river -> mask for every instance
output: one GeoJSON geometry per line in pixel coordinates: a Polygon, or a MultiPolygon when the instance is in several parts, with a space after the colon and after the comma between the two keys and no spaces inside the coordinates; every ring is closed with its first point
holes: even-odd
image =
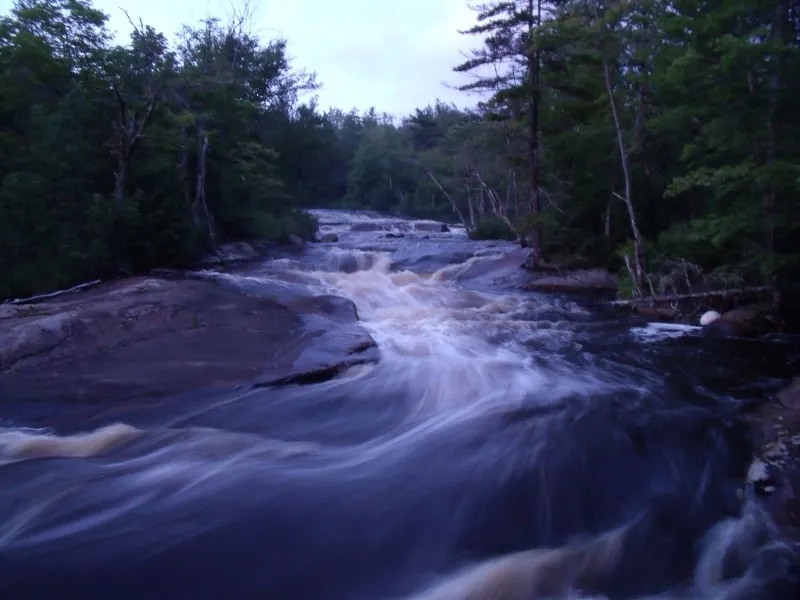
{"type": "Polygon", "coordinates": [[[28,429],[20,422],[0,433],[0,451],[24,444],[60,444],[64,456],[31,460],[5,460],[0,469],[0,598],[17,598],[361,600],[528,600],[536,598],[797,598],[791,583],[793,556],[745,483],[753,452],[738,413],[779,389],[799,369],[800,355],[788,339],[736,341],[705,338],[697,327],[657,325],[608,311],[599,300],[520,291],[522,251],[508,242],[470,242],[462,229],[365,213],[319,210],[323,233],[337,233],[339,241],[271,257],[242,271],[205,273],[251,290],[281,282],[287,293],[332,293],[351,299],[380,350],[379,363],[357,366],[328,381],[225,393],[203,392],[120,416],[123,422],[80,440],[81,456],[70,451],[76,439],[28,429]]]}

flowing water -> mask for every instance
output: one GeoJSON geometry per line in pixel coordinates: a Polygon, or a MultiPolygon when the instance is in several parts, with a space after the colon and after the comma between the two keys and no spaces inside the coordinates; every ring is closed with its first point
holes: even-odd
{"type": "Polygon", "coordinates": [[[529,600],[541,598],[794,598],[795,557],[744,484],[753,452],[738,415],[744,405],[764,400],[797,371],[800,355],[790,339],[743,342],[706,339],[694,327],[656,325],[607,312],[598,301],[520,292],[522,253],[511,244],[470,242],[462,230],[365,213],[318,211],[324,233],[337,233],[340,239],[233,273],[204,273],[252,293],[279,288],[284,294],[332,293],[350,298],[381,351],[378,364],[359,366],[323,383],[221,392],[201,391],[131,415],[127,421],[75,436],[29,429],[19,419],[0,434],[0,598],[143,598],[335,600],[529,600]]]}

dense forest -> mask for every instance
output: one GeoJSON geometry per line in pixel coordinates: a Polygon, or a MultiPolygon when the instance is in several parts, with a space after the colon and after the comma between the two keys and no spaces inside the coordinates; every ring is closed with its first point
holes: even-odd
{"type": "Polygon", "coordinates": [[[563,264],[607,267],[622,273],[628,295],[680,291],[697,284],[720,286],[767,285],[792,288],[800,275],[800,0],[533,0],[491,1],[476,8],[476,26],[463,34],[478,37],[482,45],[453,69],[474,75],[466,89],[481,92],[475,109],[464,111],[437,101],[400,120],[375,111],[320,110],[313,98],[316,78],[290,64],[286,40],[259,40],[253,33],[248,9],[186,26],[174,41],[131,15],[132,34],[126,46],[115,44],[107,28],[108,17],[85,0],[17,0],[10,14],[0,19],[0,298],[48,291],[84,280],[190,263],[219,243],[241,239],[286,240],[291,235],[312,240],[316,226],[303,207],[366,208],[463,223],[474,237],[508,237],[532,248],[532,266],[563,264]]]}

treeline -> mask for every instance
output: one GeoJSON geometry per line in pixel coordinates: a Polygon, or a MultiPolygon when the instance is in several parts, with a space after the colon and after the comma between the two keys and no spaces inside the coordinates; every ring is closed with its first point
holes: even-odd
{"type": "Polygon", "coordinates": [[[798,0],[652,0],[494,1],[481,5],[476,26],[466,33],[482,37],[484,45],[455,70],[472,74],[475,80],[464,88],[484,92],[489,98],[468,115],[440,105],[419,111],[397,126],[387,125],[364,136],[353,160],[348,199],[373,207],[434,215],[449,212],[480,235],[515,235],[532,247],[535,264],[594,264],[622,270],[628,293],[641,294],[687,292],[702,288],[761,284],[794,286],[800,277],[800,7],[798,0]]]}
{"type": "Polygon", "coordinates": [[[300,208],[316,206],[364,208],[463,222],[474,236],[515,238],[532,248],[532,263],[601,266],[621,270],[630,294],[694,291],[711,286],[792,284],[800,279],[800,48],[800,0],[639,0],[492,0],[479,8],[476,26],[466,33],[483,39],[483,46],[454,70],[475,76],[466,88],[482,92],[484,101],[468,112],[439,102],[398,120],[376,112],[320,111],[313,100],[301,101],[318,87],[314,75],[292,68],[284,40],[261,41],[251,33],[248,9],[185,27],[174,42],[136,19],[127,45],[112,44],[105,15],[85,0],[17,0],[10,14],[0,20],[0,298],[47,291],[84,280],[189,263],[218,243],[241,239],[286,240],[291,234],[311,239],[317,226],[300,208]]]}
{"type": "Polygon", "coordinates": [[[133,31],[127,45],[115,45],[107,28],[108,15],[93,8],[89,0],[17,0],[9,15],[0,18],[0,298],[44,292],[89,279],[139,272],[153,267],[188,264],[218,243],[239,239],[286,240],[291,234],[307,239],[315,235],[316,223],[298,207],[333,203],[346,195],[348,165],[359,135],[352,124],[379,120],[373,112],[363,118],[335,111],[322,115],[312,101],[301,103],[302,94],[317,88],[314,76],[291,68],[284,40],[262,42],[250,33],[250,14],[247,7],[224,20],[210,19],[185,27],[174,43],[144,23],[130,18],[133,31]]]}

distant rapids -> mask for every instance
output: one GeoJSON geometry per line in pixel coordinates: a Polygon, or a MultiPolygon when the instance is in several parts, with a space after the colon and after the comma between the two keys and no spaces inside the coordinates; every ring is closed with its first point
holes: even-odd
{"type": "Polygon", "coordinates": [[[520,292],[522,252],[507,242],[470,242],[462,228],[372,214],[319,210],[322,231],[340,239],[235,270],[207,270],[196,274],[255,295],[332,294],[350,298],[381,353],[378,363],[356,366],[322,383],[209,392],[116,414],[113,420],[79,434],[63,435],[56,416],[50,429],[34,428],[7,406],[0,415],[0,598],[367,600],[700,599],[735,600],[797,598],[797,558],[745,484],[754,449],[738,416],[742,406],[779,387],[787,375],[783,346],[766,342],[745,347],[700,337],[692,326],[667,327],[613,314],[582,298],[520,292]]]}

